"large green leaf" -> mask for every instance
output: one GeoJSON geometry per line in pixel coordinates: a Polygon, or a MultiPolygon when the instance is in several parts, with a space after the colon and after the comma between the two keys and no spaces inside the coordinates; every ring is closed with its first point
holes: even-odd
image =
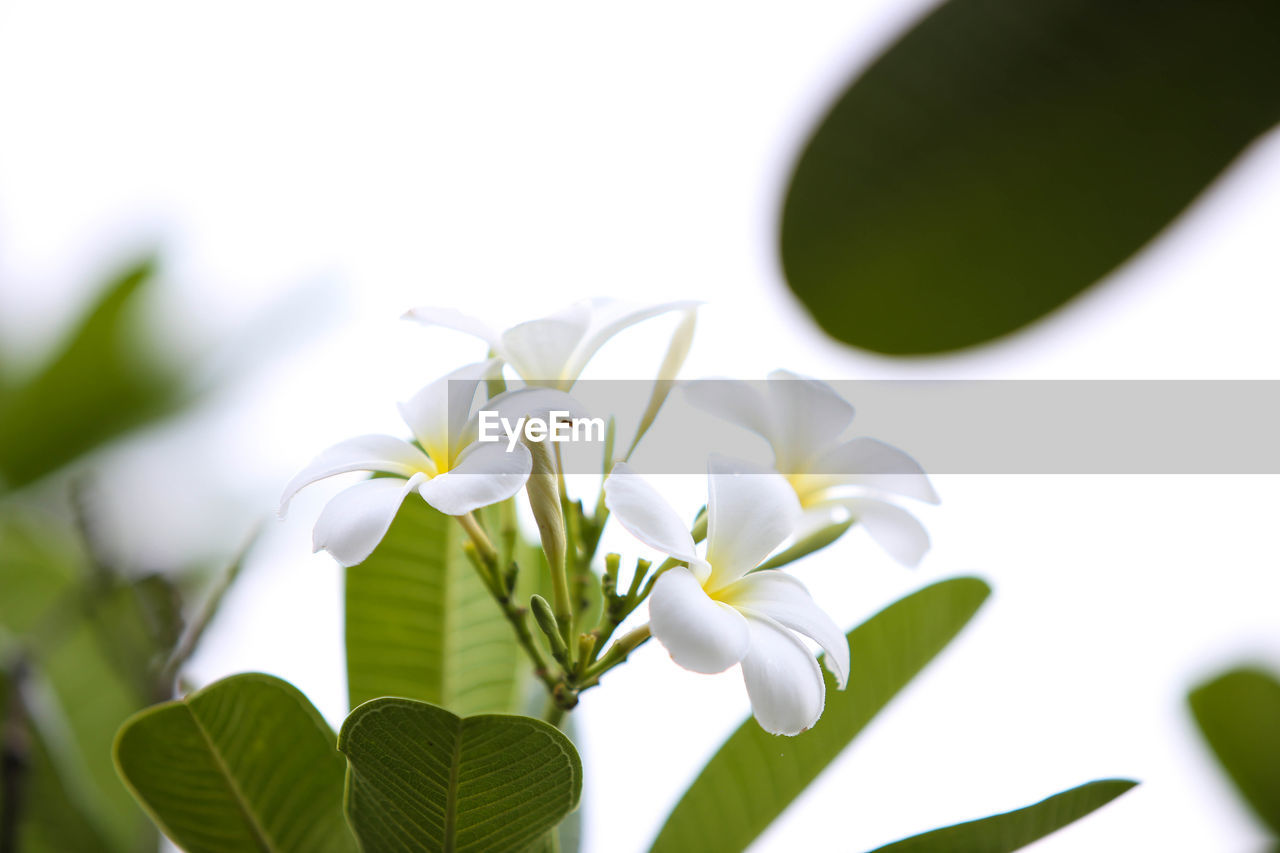
{"type": "Polygon", "coordinates": [[[534,718],[505,715],[484,715],[461,718],[437,706],[405,699],[377,699],[359,706],[344,722],[338,745],[350,763],[347,799],[348,816],[365,850],[378,853],[437,851],[491,853],[522,850],[534,844],[578,804],[582,782],[581,762],[573,745],[558,729],[534,718]]]}
{"type": "Polygon", "coordinates": [[[1137,783],[1126,780],[1101,780],[1088,783],[1055,795],[1025,808],[935,830],[878,848],[874,853],[936,853],[941,850],[950,853],[1008,853],[1022,848],[1089,814],[1134,787],[1137,783]]]}
{"type": "Polygon", "coordinates": [[[770,735],[749,719],[720,748],[678,802],[653,845],[653,853],[680,853],[691,850],[710,853],[744,850],[856,736],[884,705],[951,641],[989,595],[989,587],[977,578],[960,578],[939,582],[895,603],[849,633],[851,668],[847,690],[838,692],[828,673],[826,709],[815,728],[791,739],[770,735]]]}
{"type": "Polygon", "coordinates": [[[796,166],[784,204],[779,241],[787,282],[825,330],[840,340],[883,353],[928,353],[969,346],[1006,334],[1046,314],[1121,264],[1160,232],[1252,141],[1280,120],[1279,5],[1272,0],[950,0],[927,16],[855,80],[823,120],[796,166]]]}
{"type": "Polygon", "coordinates": [[[115,743],[115,761],[122,777],[165,834],[190,853],[238,853],[254,850],[270,853],[353,853],[357,848],[345,822],[342,809],[344,762],[334,747],[333,732],[299,690],[277,678],[260,674],[243,674],[224,679],[181,700],[158,705],[134,716],[123,725],[115,743]]]}
{"type": "Polygon", "coordinates": [[[1275,835],[1280,836],[1280,682],[1271,674],[1255,668],[1240,668],[1228,672],[1195,689],[1189,696],[1190,706],[1201,731],[1224,769],[1253,810],[1275,835]]]}
{"type": "Polygon", "coordinates": [[[137,308],[155,274],[154,264],[149,259],[131,266],[107,283],[101,297],[61,350],[45,367],[6,391],[0,411],[0,491],[32,482],[126,431],[172,411],[182,402],[181,384],[171,361],[147,352],[145,333],[138,321],[137,308]]]}
{"type": "Polygon", "coordinates": [[[525,663],[511,629],[461,549],[465,536],[456,520],[438,512],[419,499],[406,500],[384,540],[365,562],[346,571],[346,643],[349,697],[353,708],[372,698],[395,696],[432,702],[462,714],[514,711],[522,698],[525,663]]]}

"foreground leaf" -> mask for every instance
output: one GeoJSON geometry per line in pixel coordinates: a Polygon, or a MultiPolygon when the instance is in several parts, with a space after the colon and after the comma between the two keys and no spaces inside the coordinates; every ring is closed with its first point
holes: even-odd
{"type": "Polygon", "coordinates": [[[266,674],[243,674],[224,679],[181,700],[156,706],[134,716],[122,727],[115,743],[115,759],[122,778],[168,837],[190,853],[236,853],[253,850],[275,853],[353,853],[357,848],[342,816],[344,762],[334,748],[332,731],[307,699],[292,685],[266,674]]]}
{"type": "Polygon", "coordinates": [[[461,714],[515,711],[522,696],[524,661],[510,628],[462,551],[464,535],[456,521],[416,499],[406,501],[380,545],[365,562],[346,571],[346,642],[349,695],[352,708],[377,697],[395,696],[431,702],[461,714]]]}
{"type": "Polygon", "coordinates": [[[851,652],[851,669],[847,691],[837,691],[829,673],[823,672],[827,682],[827,700],[823,716],[814,728],[794,738],[780,738],[764,732],[754,720],[747,720],[720,748],[676,805],[652,847],[653,853],[678,853],[692,849],[707,853],[744,850],[805,788],[841,752],[890,699],[956,636],[991,592],[987,584],[975,578],[960,578],[939,582],[896,602],[848,634],[851,652]]]}
{"type": "Polygon", "coordinates": [[[1230,671],[1199,687],[1190,694],[1189,701],[1197,723],[1223,768],[1256,814],[1276,836],[1280,836],[1280,682],[1272,675],[1259,669],[1243,668],[1230,671]]]}
{"type": "Polygon", "coordinates": [[[1101,0],[951,0],[932,12],[861,74],[826,116],[795,167],[781,222],[781,258],[788,283],[824,329],[842,341],[883,353],[931,353],[974,345],[1014,331],[1046,314],[1113,270],[1155,237],[1251,143],[1280,119],[1275,83],[1280,71],[1280,5],[1270,0],[1140,0],[1118,3],[1101,0]]]}
{"type": "Polygon", "coordinates": [[[950,853],[1008,853],[1022,848],[1089,814],[1134,787],[1137,783],[1126,780],[1102,780],[1089,783],[1055,795],[1025,808],[935,830],[878,848],[872,853],[936,853],[941,850],[950,853]]]}
{"type": "Polygon", "coordinates": [[[519,851],[533,844],[578,805],[582,784],[581,762],[571,742],[557,729],[532,717],[485,715],[462,718],[434,705],[403,699],[377,699],[360,706],[346,719],[339,737],[339,749],[346,754],[350,765],[346,806],[350,821],[365,850],[386,853],[393,851],[519,851]]]}
{"type": "Polygon", "coordinates": [[[146,260],[133,265],[107,283],[100,298],[58,354],[39,372],[6,391],[0,411],[0,490],[29,484],[122,433],[177,410],[186,395],[170,359],[150,358],[141,343],[146,339],[137,321],[137,308],[155,274],[154,262],[146,260]]]}

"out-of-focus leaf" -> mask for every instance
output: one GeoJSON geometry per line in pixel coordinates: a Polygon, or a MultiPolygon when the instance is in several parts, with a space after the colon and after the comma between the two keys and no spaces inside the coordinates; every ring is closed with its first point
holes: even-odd
{"type": "Polygon", "coordinates": [[[1240,668],[1228,672],[1195,689],[1189,696],[1191,710],[1202,733],[1224,769],[1248,804],[1274,835],[1280,836],[1280,682],[1271,674],[1256,668],[1240,668]]]}
{"type": "Polygon", "coordinates": [[[0,518],[0,590],[0,637],[23,638],[25,647],[38,642],[39,638],[34,636],[47,620],[56,618],[55,609],[69,610],[73,605],[68,596],[83,574],[83,555],[75,546],[67,528],[52,521],[14,512],[0,518]]]}
{"type": "Polygon", "coordinates": [[[342,813],[344,762],[335,749],[332,732],[305,696],[287,682],[263,674],[242,674],[219,681],[182,700],[158,705],[131,717],[120,730],[113,750],[119,772],[165,834],[190,853],[237,853],[250,850],[278,853],[354,853],[357,848],[342,813]]]}
{"type": "Polygon", "coordinates": [[[128,268],[106,285],[103,294],[58,354],[36,374],[8,389],[0,400],[0,490],[16,488],[36,480],[131,429],[174,411],[183,401],[182,386],[175,367],[147,352],[145,333],[137,321],[136,309],[155,273],[154,263],[147,259],[128,268]]]}
{"type": "Polygon", "coordinates": [[[360,706],[346,720],[339,736],[339,747],[350,763],[346,812],[365,850],[382,853],[448,850],[493,853],[523,850],[534,844],[578,804],[582,783],[581,764],[573,744],[558,729],[534,718],[505,715],[484,715],[462,718],[434,705],[405,699],[377,699],[360,706]]]}
{"type": "Polygon", "coordinates": [[[895,603],[850,632],[851,668],[847,690],[838,692],[829,673],[823,672],[828,684],[825,713],[813,729],[791,739],[769,735],[750,718],[725,742],[677,803],[651,848],[654,853],[680,853],[691,850],[713,853],[744,850],[862,730],[883,707],[957,635],[990,593],[989,587],[977,578],[957,578],[936,583],[895,603]]]}
{"type": "Polygon", "coordinates": [[[120,721],[153,699],[147,666],[157,650],[146,633],[130,589],[88,572],[83,553],[68,543],[74,540],[67,526],[14,516],[0,526],[0,651],[24,656],[54,713],[39,713],[31,725],[39,731],[43,757],[69,796],[50,800],[43,805],[50,827],[87,825],[114,850],[136,851],[154,842],[154,833],[113,770],[109,748],[120,721]],[[69,810],[58,817],[60,806],[69,810]]]}
{"type": "Polygon", "coordinates": [[[950,853],[1008,853],[1022,848],[1089,814],[1134,787],[1137,783],[1127,780],[1102,780],[1089,783],[1055,795],[1025,808],[935,830],[895,842],[878,849],[872,853],[936,853],[941,850],[950,853]]]}
{"type": "Polygon", "coordinates": [[[465,535],[456,521],[415,498],[406,501],[383,541],[365,562],[346,571],[346,641],[349,694],[352,707],[377,697],[396,696],[432,702],[464,715],[489,711],[510,711],[519,707],[527,665],[508,625],[461,548],[465,535]]]}
{"type": "Polygon", "coordinates": [[[0,836],[14,843],[13,849],[29,853],[63,853],[70,851],[89,853],[113,853],[117,850],[143,850],[142,844],[131,848],[114,848],[86,816],[86,808],[61,781],[40,733],[18,704],[8,675],[0,670],[0,734],[3,738],[4,762],[7,768],[4,785],[0,787],[0,836]]]}
{"type": "Polygon", "coordinates": [[[845,342],[885,354],[932,353],[983,343],[1033,322],[1116,268],[1159,233],[1252,141],[1280,120],[1279,4],[1268,0],[1039,0],[950,0],[927,16],[857,78],[825,117],[796,166],[784,204],[780,238],[782,263],[788,283],[825,331],[845,342]]]}
{"type": "Polygon", "coordinates": [[[115,773],[110,753],[112,741],[121,722],[146,704],[151,697],[138,693],[139,685],[119,670],[102,640],[102,631],[85,617],[65,627],[56,644],[49,646],[34,663],[58,707],[55,718],[40,720],[45,729],[61,779],[80,793],[78,797],[87,815],[117,850],[136,849],[150,834],[147,820],[115,773]]]}

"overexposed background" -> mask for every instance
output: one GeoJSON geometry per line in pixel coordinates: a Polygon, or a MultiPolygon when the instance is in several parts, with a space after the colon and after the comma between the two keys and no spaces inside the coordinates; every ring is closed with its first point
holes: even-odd
{"type": "MultiPolygon", "coordinates": [[[[776,215],[788,168],[809,129],[847,78],[928,6],[916,0],[792,3],[767,9],[733,4],[567,4],[67,3],[13,1],[0,5],[0,338],[7,354],[27,350],[72,323],[98,274],[136,249],[158,248],[171,284],[159,323],[181,347],[212,351],[242,377],[197,412],[103,460],[105,488],[118,498],[121,551],[143,565],[232,552],[254,521],[272,511],[283,482],[323,446],[360,432],[401,430],[393,403],[482,350],[477,342],[396,319],[413,304],[451,305],[507,325],[593,294],[647,301],[692,297],[707,300],[686,375],[760,376],[778,365],[824,378],[1278,378],[1280,138],[1268,136],[1145,254],[1054,317],[1007,341],[961,356],[890,362],[825,341],[781,283],[774,252],[776,215]],[[266,328],[279,343],[254,349],[266,328]]],[[[1014,808],[1095,777],[1130,776],[1143,786],[1039,846],[1036,850],[1253,850],[1263,838],[1201,747],[1182,698],[1195,681],[1242,658],[1280,662],[1275,477],[939,477],[942,507],[921,511],[936,548],[914,573],[892,565],[859,533],[798,569],[821,602],[848,627],[926,581],[973,571],[990,580],[997,592],[967,631],[758,843],[758,850],[859,850],[935,826],[1014,808]]],[[[678,669],[652,644],[583,700],[588,851],[641,851],[700,764],[749,711],[738,674],[702,677],[678,669]]],[[[273,524],[192,671],[201,682],[250,668],[293,679],[336,725],[344,714],[339,573],[326,555],[310,555],[310,525],[336,482],[303,493],[287,521],[273,524]]],[[[642,379],[660,357],[666,330],[657,320],[619,338],[591,375],[642,379]]],[[[686,509],[698,505],[698,483],[671,483],[686,509]]],[[[606,544],[639,553],[625,537],[606,544]]]]}

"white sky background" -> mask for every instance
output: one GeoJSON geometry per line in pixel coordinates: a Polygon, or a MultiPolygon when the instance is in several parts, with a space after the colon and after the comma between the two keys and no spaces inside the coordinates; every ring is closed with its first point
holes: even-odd
{"type": "MultiPolygon", "coordinates": [[[[64,329],[102,269],[137,247],[159,246],[172,280],[167,323],[175,340],[227,344],[268,309],[287,320],[286,342],[235,390],[107,464],[109,489],[121,499],[122,550],[152,564],[190,553],[229,553],[254,518],[273,509],[281,484],[319,449],[358,432],[401,431],[393,403],[481,350],[461,337],[397,321],[413,304],[449,304],[507,325],[589,295],[707,300],[686,375],[760,376],[777,365],[824,378],[1277,378],[1276,286],[1280,268],[1280,138],[1265,139],[1154,247],[1099,290],[1015,339],[959,357],[893,363],[824,341],[780,281],[773,250],[776,213],[788,166],[812,122],[843,81],[924,7],[920,2],[793,3],[763,11],[734,4],[557,5],[495,4],[182,4],[121,1],[110,4],[9,2],[0,7],[0,339],[9,353],[64,329]]],[[[757,850],[860,850],[935,826],[1017,807],[1095,777],[1130,776],[1144,785],[1088,819],[1040,844],[1036,850],[1252,850],[1262,838],[1202,749],[1183,707],[1188,686],[1241,658],[1280,663],[1274,477],[939,477],[943,506],[922,513],[937,546],[915,573],[894,567],[858,534],[798,570],[820,601],[848,627],[926,581],[974,571],[997,589],[972,626],[760,841],[757,850]]],[[[739,675],[699,676],[679,670],[652,644],[583,700],[589,851],[641,851],[684,785],[748,710],[739,675]]],[[[193,670],[202,681],[250,668],[293,679],[336,725],[344,712],[338,574],[328,557],[310,555],[310,525],[335,484],[306,492],[269,535],[193,670]]],[[[658,321],[620,338],[593,375],[640,379],[657,363],[666,329],[658,321]]],[[[674,489],[686,508],[696,506],[698,484],[674,489]]],[[[625,537],[609,544],[639,554],[625,537]]]]}

